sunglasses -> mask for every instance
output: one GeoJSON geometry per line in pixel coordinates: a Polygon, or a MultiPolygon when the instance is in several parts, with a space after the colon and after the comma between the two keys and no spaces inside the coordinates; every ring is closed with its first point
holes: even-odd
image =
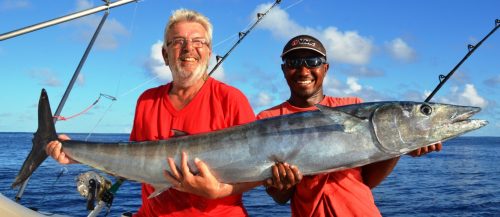
{"type": "Polygon", "coordinates": [[[284,59],[283,64],[288,67],[291,68],[298,68],[302,66],[305,66],[309,68],[314,68],[318,67],[327,62],[325,57],[309,57],[305,58],[288,58],[284,59]]]}

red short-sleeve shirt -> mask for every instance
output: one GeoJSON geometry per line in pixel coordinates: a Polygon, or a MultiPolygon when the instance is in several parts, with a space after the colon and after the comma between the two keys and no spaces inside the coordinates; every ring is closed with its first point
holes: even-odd
{"type": "MultiPolygon", "coordinates": [[[[361,171],[361,167],[355,168],[330,173],[308,176],[304,176],[300,183],[296,185],[296,189],[291,199],[292,216],[303,217],[360,216],[381,216],[379,211],[375,204],[371,190],[363,182],[361,171]]],[[[282,115],[313,110],[317,109],[316,107],[300,108],[294,106],[287,102],[281,104],[259,113],[257,119],[267,118],[282,115]]],[[[355,97],[338,98],[326,96],[319,104],[333,107],[361,103],[362,99],[355,97]]]]}
{"type": "MultiPolygon", "coordinates": [[[[180,110],[175,109],[169,100],[168,93],[172,86],[171,83],[147,90],[138,99],[133,127],[130,137],[130,141],[139,141],[167,139],[173,135],[172,130],[178,130],[192,134],[208,132],[254,121],[255,117],[252,109],[246,97],[237,89],[220,82],[210,77],[190,103],[180,110]]],[[[153,187],[147,184],[142,184],[142,205],[139,210],[134,216],[248,216],[242,204],[242,194],[234,195],[218,199],[207,199],[199,196],[170,189],[151,199],[146,198],[154,191],[153,187]]]]}

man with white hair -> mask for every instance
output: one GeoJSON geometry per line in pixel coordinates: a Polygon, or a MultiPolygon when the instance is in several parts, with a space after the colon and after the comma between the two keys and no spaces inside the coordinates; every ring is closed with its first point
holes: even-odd
{"type": "MultiPolygon", "coordinates": [[[[211,54],[212,26],[206,17],[194,11],[182,9],[174,11],[166,27],[162,52],[165,63],[171,69],[173,82],[147,90],[138,98],[133,126],[130,137],[130,141],[144,141],[168,139],[174,136],[174,132],[182,131],[191,134],[204,133],[250,122],[255,119],[253,111],[246,97],[237,89],[212,78],[207,75],[208,62],[211,54]]],[[[202,161],[194,159],[200,173],[196,176],[190,172],[186,164],[187,156],[183,152],[181,170],[177,170],[173,160],[167,159],[172,172],[164,174],[167,180],[174,186],[155,197],[147,198],[155,191],[154,187],[146,183],[142,183],[142,205],[134,216],[248,216],[242,202],[242,193],[261,184],[261,182],[251,183],[229,184],[219,183],[202,161]]],[[[46,152],[61,163],[72,163],[76,161],[66,157],[59,142],[55,141],[48,144],[46,152]]]]}

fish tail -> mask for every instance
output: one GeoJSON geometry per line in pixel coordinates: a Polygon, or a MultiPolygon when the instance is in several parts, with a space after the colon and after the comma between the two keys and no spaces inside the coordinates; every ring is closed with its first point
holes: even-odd
{"type": "Polygon", "coordinates": [[[32,140],[33,145],[31,151],[28,156],[25,160],[23,164],[21,169],[15,179],[12,185],[12,188],[18,186],[28,179],[31,175],[40,165],[48,156],[45,151],[45,147],[49,142],[57,139],[53,117],[50,106],[49,100],[45,89],[42,89],[39,101],[38,108],[38,128],[32,140]]]}

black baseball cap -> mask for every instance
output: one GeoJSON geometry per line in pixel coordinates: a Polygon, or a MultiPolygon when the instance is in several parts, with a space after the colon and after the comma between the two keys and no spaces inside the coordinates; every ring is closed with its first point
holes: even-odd
{"type": "Polygon", "coordinates": [[[303,49],[307,49],[312,50],[320,54],[325,57],[326,57],[326,50],[321,42],[317,39],[309,35],[299,35],[289,40],[285,46],[281,55],[282,58],[288,53],[295,50],[303,49]]]}

